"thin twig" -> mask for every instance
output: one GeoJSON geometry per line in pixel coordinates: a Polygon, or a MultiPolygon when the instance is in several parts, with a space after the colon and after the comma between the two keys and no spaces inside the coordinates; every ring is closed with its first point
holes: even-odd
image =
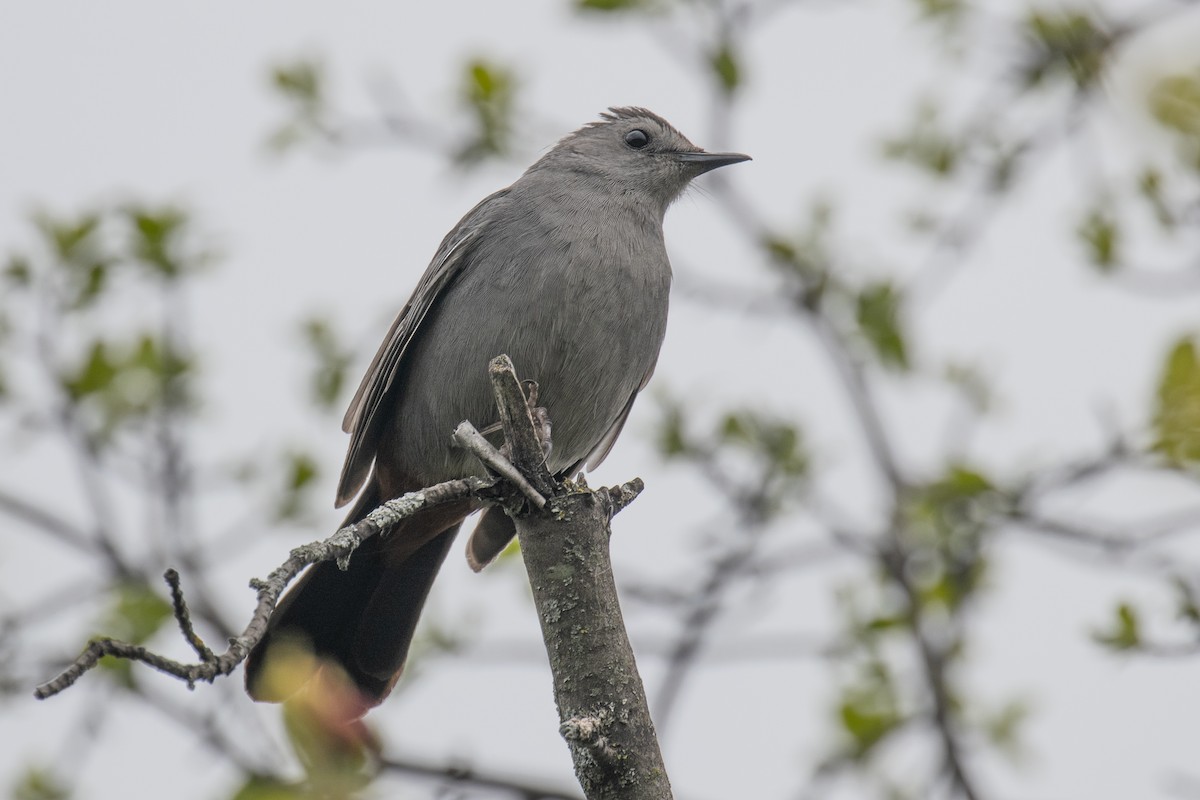
{"type": "Polygon", "coordinates": [[[506,792],[524,800],[579,800],[579,795],[553,788],[534,784],[522,779],[486,774],[468,766],[458,765],[437,766],[399,757],[385,757],[378,762],[380,769],[452,784],[506,792]]]}
{"type": "Polygon", "coordinates": [[[197,654],[203,663],[207,663],[217,660],[213,652],[195,632],[181,586],[179,573],[173,569],[168,569],[163,577],[170,588],[175,618],[179,624],[182,633],[185,639],[197,654]]]}
{"type": "Polygon", "coordinates": [[[100,544],[77,526],[46,509],[0,490],[0,510],[15,518],[28,523],[37,529],[39,533],[47,533],[61,541],[79,549],[94,553],[102,550],[100,544]]]}
{"type": "Polygon", "coordinates": [[[538,509],[545,508],[546,498],[514,467],[512,463],[479,432],[471,422],[463,421],[455,430],[452,437],[453,443],[473,453],[484,465],[519,489],[538,509]]]}
{"type": "Polygon", "coordinates": [[[211,682],[219,676],[230,674],[245,658],[266,632],[268,620],[286,586],[310,564],[336,560],[340,567],[345,568],[353,551],[369,538],[393,527],[400,521],[428,507],[467,498],[495,483],[472,477],[445,482],[386,502],[359,522],[341,529],[330,537],[292,550],[287,560],[264,580],[252,580],[250,586],[257,591],[258,605],[250,621],[241,635],[231,639],[229,648],[222,654],[196,664],[185,664],[155,653],[142,646],[107,638],[93,639],[74,662],[57,677],[35,688],[35,698],[44,699],[59,693],[72,685],[106,655],[142,662],[162,672],[184,680],[191,689],[199,681],[211,682]]]}

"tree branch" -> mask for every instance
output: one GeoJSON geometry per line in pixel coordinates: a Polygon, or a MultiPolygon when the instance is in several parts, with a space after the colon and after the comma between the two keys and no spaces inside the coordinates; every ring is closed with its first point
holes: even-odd
{"type": "Polygon", "coordinates": [[[672,798],[671,791],[642,684],[622,618],[609,554],[610,516],[633,500],[643,487],[640,479],[612,489],[591,490],[553,486],[525,398],[510,359],[502,355],[489,366],[493,389],[515,465],[538,487],[551,480],[546,508],[515,516],[516,528],[553,675],[555,698],[561,721],[560,733],[567,739],[578,778],[588,800],[628,800],[672,798]]]}
{"type": "Polygon", "coordinates": [[[171,569],[165,577],[172,590],[176,618],[185,638],[201,657],[200,662],[187,664],[157,654],[143,646],[107,638],[93,639],[69,667],[52,680],[37,687],[34,693],[38,699],[45,699],[61,692],[72,685],[106,655],[142,662],[164,673],[184,680],[191,689],[200,681],[211,683],[218,676],[230,674],[245,658],[265,633],[269,618],[286,586],[307,567],[315,563],[335,560],[344,568],[354,550],[369,538],[390,529],[400,521],[428,507],[465,498],[492,484],[476,477],[445,482],[386,502],[359,522],[341,529],[330,537],[292,550],[287,560],[264,580],[252,580],[250,586],[257,591],[258,604],[250,621],[241,635],[230,639],[228,650],[217,656],[194,633],[186,605],[178,588],[178,575],[171,569]]]}
{"type": "Polygon", "coordinates": [[[506,792],[522,800],[578,800],[578,795],[569,793],[549,787],[536,785],[517,778],[500,777],[479,772],[469,767],[456,765],[439,766],[402,758],[382,758],[379,762],[380,769],[447,783],[506,792]]]}

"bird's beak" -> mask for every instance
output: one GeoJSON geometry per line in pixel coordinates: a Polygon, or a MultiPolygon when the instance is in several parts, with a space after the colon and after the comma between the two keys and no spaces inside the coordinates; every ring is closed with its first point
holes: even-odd
{"type": "Polygon", "coordinates": [[[674,157],[679,161],[692,166],[697,175],[725,166],[751,160],[750,156],[738,153],[711,153],[701,151],[697,152],[683,152],[675,153],[674,157]]]}

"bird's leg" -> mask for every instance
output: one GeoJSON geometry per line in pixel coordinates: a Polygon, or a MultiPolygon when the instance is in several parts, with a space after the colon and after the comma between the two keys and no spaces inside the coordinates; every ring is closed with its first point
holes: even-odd
{"type": "MultiPolygon", "coordinates": [[[[548,458],[552,450],[552,425],[547,408],[536,406],[538,395],[538,384],[530,379],[522,382],[527,405],[534,424],[534,430],[541,444],[544,458],[548,458]]],[[[485,437],[494,435],[502,430],[501,423],[497,422],[484,428],[480,431],[485,437]]],[[[504,442],[499,446],[499,450],[506,459],[511,459],[511,449],[508,442],[504,442]]]]}
{"type": "Polygon", "coordinates": [[[538,394],[538,384],[531,380],[524,380],[523,385],[527,403],[533,420],[535,432],[542,447],[544,457],[548,458],[552,450],[552,426],[548,410],[544,407],[537,406],[538,394]]]}

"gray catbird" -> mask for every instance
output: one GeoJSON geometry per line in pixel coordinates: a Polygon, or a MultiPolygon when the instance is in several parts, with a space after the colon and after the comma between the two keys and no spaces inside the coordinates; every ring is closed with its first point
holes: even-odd
{"type": "MultiPolygon", "coordinates": [[[[616,108],[564,138],[510,186],[484,199],[449,232],[382,344],[349,407],[342,426],[352,436],[336,496],[339,507],[360,495],[345,523],[358,521],[382,502],[418,488],[482,471],[471,455],[449,446],[449,434],[464,418],[482,427],[497,417],[487,374],[488,360],[503,352],[511,356],[522,378],[534,380],[554,427],[548,469],[566,476],[603,460],[620,432],[637,395],[651,377],[665,332],[671,274],[662,229],[666,208],[699,174],[750,158],[737,153],[705,153],[658,115],[641,108],[616,108]]],[[[363,711],[386,697],[400,675],[425,598],[461,522],[475,508],[467,502],[434,508],[405,521],[388,535],[372,537],[353,554],[348,571],[326,562],[314,566],[285,596],[271,618],[268,632],[247,660],[247,687],[256,700],[281,700],[280,691],[262,679],[265,655],[274,642],[294,637],[323,659],[337,662],[360,690],[363,711]]],[[[468,562],[478,571],[513,538],[514,524],[500,509],[486,510],[468,544],[468,562]]]]}

